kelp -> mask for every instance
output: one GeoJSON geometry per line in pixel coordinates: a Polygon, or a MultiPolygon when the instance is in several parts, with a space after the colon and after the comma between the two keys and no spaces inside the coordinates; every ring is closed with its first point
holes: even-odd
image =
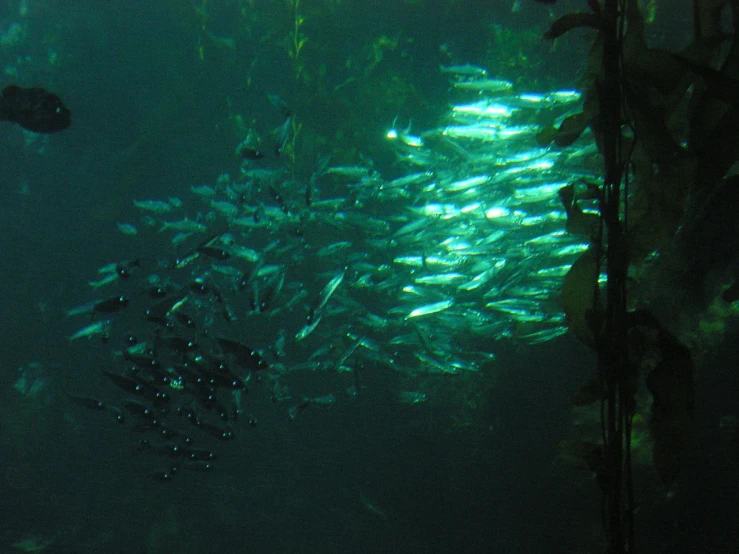
{"type": "Polygon", "coordinates": [[[652,398],[650,428],[654,443],[652,455],[654,466],[665,486],[669,487],[676,480],[680,467],[680,458],[687,441],[693,417],[695,397],[692,356],[688,348],[682,345],[675,335],[668,331],[646,310],[638,310],[630,314],[630,330],[632,344],[637,344],[640,348],[634,348],[631,361],[636,373],[646,373],[645,384],[652,398]]]}
{"type": "Polygon", "coordinates": [[[583,469],[587,469],[596,473],[602,470],[604,463],[604,453],[602,445],[590,441],[572,440],[561,440],[555,445],[560,456],[572,461],[583,469]]]}
{"type": "MultiPolygon", "coordinates": [[[[691,428],[694,406],[693,366],[690,351],[647,310],[630,311],[626,316],[627,359],[611,360],[612,344],[606,334],[608,295],[601,294],[598,283],[604,258],[609,259],[609,268],[622,263],[621,274],[638,269],[649,256],[674,242],[677,231],[690,229],[688,199],[705,198],[731,181],[726,175],[739,159],[739,43],[735,34],[739,26],[739,0],[693,0],[694,38],[688,47],[677,53],[650,47],[645,38],[645,22],[636,0],[622,0],[617,14],[602,9],[599,1],[588,2],[592,14],[572,14],[558,18],[544,37],[557,38],[576,28],[587,27],[597,31],[585,66],[584,111],[570,116],[557,127],[546,128],[537,138],[539,143],[563,148],[573,143],[589,126],[601,154],[609,158],[611,170],[623,168],[629,179],[623,179],[620,197],[626,207],[613,218],[613,207],[604,203],[605,185],[598,198],[601,211],[611,210],[611,221],[602,235],[603,226],[584,225],[573,183],[560,190],[560,198],[568,214],[568,232],[586,234],[593,245],[573,265],[563,281],[562,302],[571,332],[583,343],[598,352],[601,368],[571,398],[576,407],[612,402],[614,386],[621,410],[626,410],[624,447],[629,453],[631,420],[639,412],[650,412],[651,461],[665,487],[670,487],[680,474],[681,458],[691,428]],[[618,95],[614,96],[604,62],[613,43],[607,22],[616,17],[625,31],[618,36],[618,95]],[[620,147],[606,152],[605,145],[613,138],[613,114],[606,111],[616,96],[620,103],[620,147]],[[624,239],[617,252],[609,252],[605,238],[613,232],[623,232],[624,239]],[[733,12],[733,34],[723,30],[722,15],[727,6],[733,12]]],[[[581,439],[558,442],[558,449],[565,457],[579,459],[587,468],[598,473],[623,454],[619,446],[613,449],[581,439]]],[[[604,437],[622,425],[603,424],[604,437]]],[[[724,292],[730,298],[739,297],[735,284],[724,292]]],[[[624,537],[616,533],[615,543],[624,537]]]]}
{"type": "Polygon", "coordinates": [[[577,392],[572,395],[571,400],[572,404],[577,407],[588,406],[605,399],[605,397],[601,377],[598,373],[594,373],[578,390],[577,392]]]}
{"type": "Polygon", "coordinates": [[[600,328],[598,324],[599,314],[602,310],[599,306],[598,280],[600,264],[600,260],[592,248],[581,255],[572,266],[564,278],[561,296],[567,323],[571,332],[584,344],[594,348],[600,328]]]}
{"type": "MultiPolygon", "coordinates": [[[[622,43],[622,88],[624,101],[622,115],[625,128],[631,131],[622,137],[623,152],[632,154],[628,160],[624,157],[619,163],[630,162],[634,183],[627,198],[629,218],[626,238],[628,263],[638,266],[651,253],[669,244],[685,217],[685,202],[692,192],[716,188],[739,157],[739,80],[733,77],[739,73],[739,44],[720,27],[720,14],[726,5],[732,6],[734,20],[738,19],[736,1],[718,0],[695,0],[696,34],[694,42],[678,54],[649,47],[644,37],[644,20],[635,0],[625,2],[626,31],[622,43]],[[726,40],[733,40],[720,70],[711,67],[726,40]]],[[[565,119],[558,128],[546,128],[537,138],[540,143],[563,147],[572,144],[589,125],[602,152],[603,132],[601,118],[602,44],[602,31],[593,41],[593,50],[587,61],[584,101],[584,110],[565,119]]],[[[595,20],[602,17],[600,3],[590,3],[592,14],[571,14],[556,20],[545,37],[560,36],[579,26],[599,27],[595,20]]],[[[582,227],[576,204],[568,212],[573,230],[582,227]]]]}
{"type": "Polygon", "coordinates": [[[602,27],[602,18],[599,14],[591,13],[576,13],[565,15],[557,19],[551,26],[544,36],[548,39],[555,39],[565,34],[573,29],[583,27],[596,29],[602,27]]]}
{"type": "MultiPolygon", "coordinates": [[[[578,203],[578,199],[575,193],[575,185],[571,183],[561,188],[558,193],[567,215],[566,230],[570,234],[582,236],[588,239],[598,234],[600,225],[600,218],[599,214],[590,212],[584,212],[578,203]]],[[[593,190],[595,190],[596,197],[590,196],[581,199],[592,199],[597,198],[599,191],[595,185],[589,183],[585,183],[588,188],[588,195],[593,194],[593,190]]]]}
{"type": "Polygon", "coordinates": [[[579,112],[565,118],[558,128],[551,126],[544,129],[537,134],[537,141],[539,145],[543,147],[553,142],[557,146],[561,148],[572,145],[588,127],[588,116],[583,112],[579,112]]]}

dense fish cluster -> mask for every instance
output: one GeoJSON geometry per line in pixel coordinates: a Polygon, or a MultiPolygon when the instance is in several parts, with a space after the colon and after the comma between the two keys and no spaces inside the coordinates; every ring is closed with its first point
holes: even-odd
{"type": "Polygon", "coordinates": [[[101,338],[103,375],[118,392],[111,403],[95,396],[70,396],[75,402],[93,410],[107,411],[142,434],[138,448],[173,459],[156,477],[169,480],[178,470],[209,471],[213,466],[219,441],[233,440],[239,426],[255,425],[246,389],[258,389],[293,418],[310,406],[325,406],[360,393],[379,371],[402,373],[404,386],[394,394],[399,402],[412,404],[426,400],[418,376],[476,371],[494,358],[495,341],[503,338],[533,343],[549,340],[567,331],[557,296],[564,274],[587,244],[565,232],[567,214],[557,193],[563,187],[597,179],[584,160],[597,156],[594,144],[555,150],[537,146],[536,136],[543,126],[577,108],[580,94],[570,90],[537,95],[515,93],[511,84],[462,65],[453,82],[455,93],[474,96],[472,101],[453,105],[440,127],[415,135],[394,125],[387,136],[406,174],[387,180],[369,162],[354,166],[333,165],[325,158],[308,181],[291,180],[286,170],[265,168],[263,160],[249,159],[238,176],[221,175],[215,184],[192,185],[186,198],[135,200],[142,219],[118,225],[121,232],[132,237],[138,251],[136,259],[113,261],[89,282],[94,300],[69,310],[68,317],[86,321],[69,339],[101,338]],[[334,389],[307,396],[292,392],[289,376],[317,370],[337,372],[334,389]]]}

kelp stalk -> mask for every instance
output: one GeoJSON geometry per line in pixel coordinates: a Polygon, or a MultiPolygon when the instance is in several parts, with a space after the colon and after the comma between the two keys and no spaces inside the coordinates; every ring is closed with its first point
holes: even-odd
{"type": "Polygon", "coordinates": [[[621,220],[622,177],[624,172],[621,138],[621,74],[621,37],[623,29],[624,6],[617,0],[606,0],[603,15],[603,76],[598,88],[605,166],[602,213],[606,232],[606,265],[607,281],[606,290],[605,331],[598,347],[598,357],[603,388],[606,394],[605,403],[602,409],[602,425],[605,453],[603,478],[601,484],[605,496],[604,509],[604,522],[608,535],[608,553],[634,552],[634,539],[632,509],[633,505],[630,459],[631,419],[633,412],[633,382],[629,368],[627,336],[626,280],[627,262],[625,243],[625,218],[621,220]],[[626,509],[623,500],[624,484],[627,492],[626,509]]]}

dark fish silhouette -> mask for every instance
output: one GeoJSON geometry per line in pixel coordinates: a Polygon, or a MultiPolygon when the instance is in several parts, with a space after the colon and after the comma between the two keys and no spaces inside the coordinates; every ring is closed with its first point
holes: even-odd
{"type": "Polygon", "coordinates": [[[264,157],[264,153],[259,149],[247,146],[241,146],[237,149],[237,153],[245,159],[254,160],[260,159],[264,157]]]}
{"type": "Polygon", "coordinates": [[[52,133],[66,129],[71,123],[71,112],[63,104],[59,97],[39,87],[21,87],[17,85],[8,85],[3,90],[0,99],[0,119],[17,123],[27,130],[39,133],[52,133]]]}

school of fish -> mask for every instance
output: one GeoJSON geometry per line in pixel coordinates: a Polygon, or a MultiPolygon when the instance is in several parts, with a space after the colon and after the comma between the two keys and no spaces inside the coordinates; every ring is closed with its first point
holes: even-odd
{"type": "Polygon", "coordinates": [[[415,404],[429,400],[420,383],[429,374],[451,375],[493,368],[498,341],[534,344],[554,339],[568,331],[558,297],[562,280],[574,260],[589,247],[587,238],[566,233],[567,214],[557,193],[562,187],[599,181],[598,152],[587,132],[572,146],[559,149],[537,146],[536,135],[541,129],[581,108],[579,92],[518,93],[512,83],[489,78],[485,70],[468,65],[441,69],[451,77],[451,94],[459,98],[436,128],[417,133],[395,121],[387,134],[388,147],[394,149],[401,175],[388,180],[369,160],[353,166],[331,164],[330,158],[321,159],[309,180],[293,180],[285,169],[267,167],[260,155],[247,158],[237,175],[221,174],[214,184],[189,184],[181,196],[133,200],[140,218],[117,223],[121,232],[130,237],[133,256],[112,261],[88,281],[93,301],[69,309],[68,319],[79,323],[69,335],[73,347],[94,350],[110,388],[68,396],[87,409],[107,412],[142,435],[137,448],[171,460],[153,475],[166,481],[179,471],[211,471],[220,442],[233,440],[240,426],[255,426],[253,394],[266,396],[292,419],[311,406],[328,406],[371,389],[376,375],[385,372],[401,374],[403,386],[393,394],[398,402],[415,404]],[[312,372],[332,372],[334,387],[304,396],[312,372]]]}

